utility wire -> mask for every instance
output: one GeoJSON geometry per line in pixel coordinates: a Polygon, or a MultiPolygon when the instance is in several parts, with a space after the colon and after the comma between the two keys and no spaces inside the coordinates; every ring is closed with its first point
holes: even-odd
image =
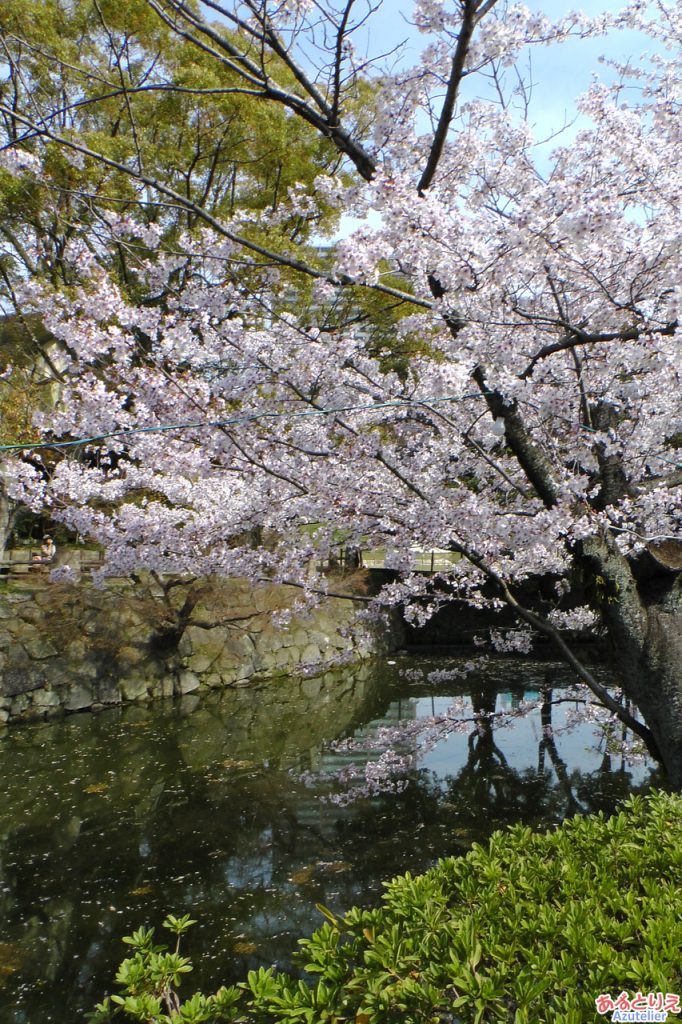
{"type": "Polygon", "coordinates": [[[403,408],[417,406],[427,407],[438,403],[462,401],[481,397],[481,392],[471,394],[422,399],[392,400],[387,402],[287,412],[262,412],[220,420],[187,422],[146,427],[126,428],[66,441],[50,441],[46,442],[32,441],[0,445],[0,451],[9,451],[68,448],[100,442],[110,438],[123,437],[140,434],[179,431],[187,429],[201,429],[220,428],[267,419],[288,418],[300,418],[314,416],[327,416],[354,411],[370,412],[387,408],[403,408]]]}
{"type": "MultiPolygon", "coordinates": [[[[0,445],[0,451],[35,451],[45,449],[62,449],[97,443],[112,438],[122,438],[139,434],[162,433],[192,429],[216,429],[269,419],[287,418],[287,419],[317,416],[331,416],[338,413],[355,412],[372,412],[379,409],[417,407],[428,408],[433,405],[444,403],[452,403],[484,397],[484,392],[478,392],[455,396],[444,396],[419,399],[391,400],[386,402],[284,412],[261,412],[219,420],[187,422],[146,427],[126,428],[66,441],[31,441],[0,445]]],[[[682,463],[659,456],[660,460],[678,469],[682,469],[682,463]]],[[[597,429],[581,423],[579,429],[591,433],[599,433],[597,429]]],[[[568,417],[560,416],[556,418],[572,424],[568,417]]]]}

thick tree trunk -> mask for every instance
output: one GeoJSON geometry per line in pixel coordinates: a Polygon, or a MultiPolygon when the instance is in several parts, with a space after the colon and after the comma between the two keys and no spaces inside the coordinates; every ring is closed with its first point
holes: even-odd
{"type": "Polygon", "coordinates": [[[647,637],[640,666],[645,694],[640,705],[640,710],[655,738],[671,785],[677,790],[682,790],[682,579],[678,578],[675,585],[663,601],[652,604],[647,608],[647,637]]]}
{"type": "Polygon", "coordinates": [[[599,579],[604,589],[601,610],[612,644],[614,663],[625,694],[637,707],[651,733],[670,783],[676,790],[682,790],[682,576],[679,571],[659,567],[656,571],[643,573],[605,541],[590,541],[585,547],[583,562],[593,579],[599,579]]]}

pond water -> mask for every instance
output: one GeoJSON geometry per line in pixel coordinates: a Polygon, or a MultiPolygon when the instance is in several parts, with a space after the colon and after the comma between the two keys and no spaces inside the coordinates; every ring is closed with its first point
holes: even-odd
{"type": "MultiPolygon", "coordinates": [[[[474,692],[477,704],[505,709],[549,684],[558,689],[570,680],[562,666],[509,659],[488,665],[485,677],[434,686],[415,679],[418,669],[450,668],[454,661],[402,657],[311,679],[287,679],[259,687],[124,708],[8,730],[0,742],[0,763],[4,792],[0,815],[0,1021],[5,1024],[77,1021],[107,992],[126,949],[119,940],[140,924],[158,926],[168,912],[198,918],[185,949],[196,964],[191,984],[207,988],[244,977],[249,968],[276,963],[287,967],[297,939],[320,924],[317,901],[337,911],[379,900],[382,880],[407,870],[422,871],[442,856],[461,853],[499,827],[517,821],[548,827],[572,813],[612,809],[622,797],[661,781],[647,762],[631,768],[606,752],[588,725],[549,740],[538,711],[507,728],[457,733],[424,756],[405,791],[341,806],[325,800],[329,783],[305,784],[298,776],[307,771],[340,767],[349,754],[327,750],[326,741],[443,710],[453,695],[474,692]]],[[[558,706],[553,724],[560,724],[567,705],[558,706]]]]}

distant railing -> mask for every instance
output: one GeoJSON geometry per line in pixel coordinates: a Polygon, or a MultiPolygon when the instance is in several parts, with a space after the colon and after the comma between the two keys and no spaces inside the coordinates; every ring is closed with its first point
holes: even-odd
{"type": "Polygon", "coordinates": [[[42,557],[41,545],[36,545],[11,549],[7,550],[0,561],[0,577],[11,577],[23,576],[33,573],[44,573],[50,571],[58,566],[67,565],[78,573],[87,572],[100,566],[103,560],[103,553],[95,549],[65,548],[57,551],[56,557],[47,561],[42,557]]]}
{"type": "MultiPolygon", "coordinates": [[[[410,549],[409,571],[426,572],[432,573],[451,569],[453,565],[460,560],[461,556],[457,553],[443,549],[434,549],[427,551],[419,549],[410,549]]],[[[386,568],[386,552],[379,549],[370,551],[362,552],[362,565],[368,569],[381,569],[386,568]]],[[[391,564],[392,560],[389,558],[389,568],[396,567],[391,564]]]]}
{"type": "MultiPolygon", "coordinates": [[[[48,562],[42,561],[40,545],[9,549],[0,561],[0,577],[21,576],[31,573],[45,573],[58,566],[68,565],[77,573],[85,573],[97,568],[103,563],[103,553],[97,549],[65,548],[58,550],[56,558],[48,562]]],[[[319,570],[338,570],[348,572],[358,569],[395,569],[396,565],[389,556],[389,566],[386,565],[386,551],[382,548],[365,550],[356,547],[346,546],[338,549],[329,557],[316,563],[319,570]]],[[[448,570],[460,559],[461,555],[444,549],[434,549],[426,551],[414,548],[410,552],[410,558],[407,571],[431,573],[448,570]]]]}
{"type": "MultiPolygon", "coordinates": [[[[359,568],[370,569],[397,568],[389,556],[389,566],[386,565],[386,551],[382,548],[365,550],[355,547],[341,547],[329,557],[319,563],[319,569],[342,569],[346,571],[359,568]]],[[[407,567],[409,571],[432,573],[449,570],[462,557],[457,553],[443,549],[424,550],[415,548],[410,550],[410,559],[407,567]]]]}

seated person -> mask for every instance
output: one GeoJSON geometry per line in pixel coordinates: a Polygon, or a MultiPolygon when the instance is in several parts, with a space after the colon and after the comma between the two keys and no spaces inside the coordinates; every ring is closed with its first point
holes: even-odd
{"type": "Polygon", "coordinates": [[[47,564],[53,561],[56,555],[56,546],[53,539],[48,535],[46,535],[43,540],[40,552],[40,562],[43,564],[47,564]]]}

